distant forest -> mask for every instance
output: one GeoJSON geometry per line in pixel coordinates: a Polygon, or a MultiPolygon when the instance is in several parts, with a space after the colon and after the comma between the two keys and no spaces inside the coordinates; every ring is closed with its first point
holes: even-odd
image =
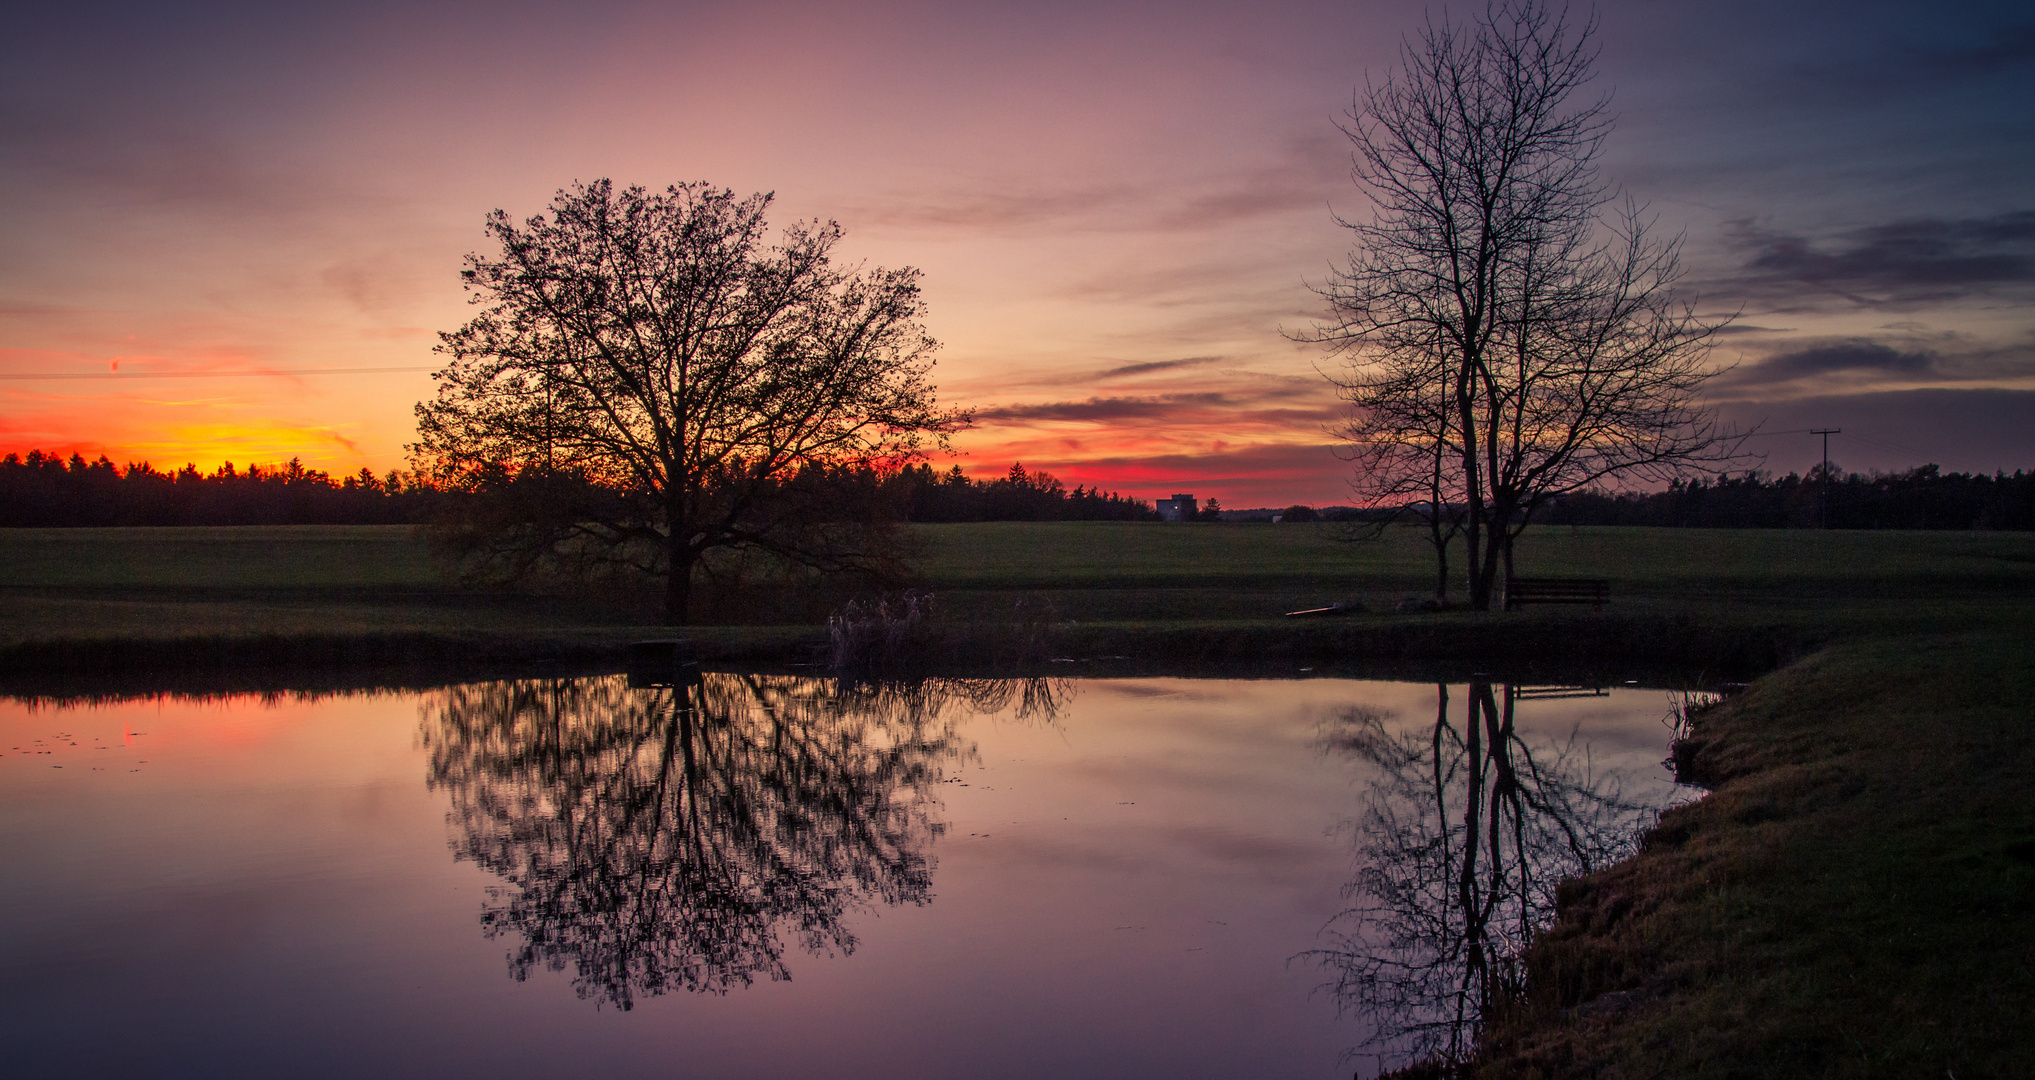
{"type": "MultiPolygon", "coordinates": [[[[0,527],[49,527],[296,524],[416,524],[430,521],[466,493],[439,489],[417,474],[396,469],[380,477],[366,470],[338,479],[296,461],[273,467],[224,465],[208,474],[189,466],[167,473],[143,463],[119,467],[103,456],[94,461],[33,451],[0,459],[0,527]]],[[[1931,465],[1904,472],[1834,475],[1826,485],[1819,472],[1778,477],[1757,473],[1681,482],[1651,493],[1577,493],[1552,502],[1535,517],[1545,524],[1733,528],[1815,528],[1825,523],[1839,529],[1952,529],[2035,530],[2035,472],[1986,474],[1946,473],[1931,465]]],[[[1151,502],[1080,486],[1070,489],[1048,473],[1027,471],[1020,463],[995,480],[971,480],[955,466],[943,474],[924,464],[872,479],[914,522],[1160,520],[1151,502]]],[[[1375,520],[1379,512],[1336,507],[1319,511],[1321,520],[1375,520]]],[[[1266,520],[1270,515],[1211,508],[1206,517],[1266,520]]],[[[1289,520],[1313,520],[1317,513],[1298,506],[1284,512],[1289,520]]]]}
{"type": "Polygon", "coordinates": [[[971,480],[956,466],[941,475],[925,464],[903,471],[895,481],[905,486],[909,520],[920,522],[1029,521],[1086,520],[1157,521],[1162,519],[1151,503],[1078,485],[1071,491],[1047,472],[1029,472],[1018,462],[1003,477],[988,481],[971,480]]]}
{"type": "Polygon", "coordinates": [[[174,472],[160,472],[146,463],[118,467],[103,455],[94,461],[32,451],[24,457],[11,453],[0,459],[0,527],[44,527],[313,524],[404,524],[424,522],[447,496],[410,473],[395,470],[379,477],[366,469],[337,481],[322,471],[305,468],[298,460],[274,467],[249,466],[240,471],[230,462],[207,474],[190,465],[174,472]]]}
{"type": "Polygon", "coordinates": [[[2035,530],[2035,471],[2004,474],[1944,473],[1934,464],[1902,472],[1831,475],[1826,484],[1820,469],[1777,478],[1761,472],[1674,483],[1659,492],[1610,494],[1589,492],[1565,496],[1536,515],[1537,521],[1552,524],[1725,528],[1812,528],[1824,526],[1840,529],[1997,530],[2035,530]]]}
{"type": "MultiPolygon", "coordinates": [[[[167,526],[285,524],[420,524],[431,520],[468,493],[440,489],[416,473],[396,470],[379,477],[365,469],[337,480],[294,459],[282,466],[237,468],[230,462],[207,474],[190,465],[174,472],[162,472],[145,463],[119,467],[102,455],[94,461],[33,451],[0,458],[0,527],[167,526]]],[[[1049,474],[1028,472],[1020,463],[995,480],[970,480],[956,467],[941,475],[925,464],[882,477],[856,479],[883,487],[886,500],[904,507],[908,520],[924,522],[1079,520],[1160,520],[1151,503],[1078,485],[1070,490],[1049,474]]]]}

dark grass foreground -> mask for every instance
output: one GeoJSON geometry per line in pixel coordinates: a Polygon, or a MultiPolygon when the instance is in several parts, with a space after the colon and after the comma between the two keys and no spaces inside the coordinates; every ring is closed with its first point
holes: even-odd
{"type": "MultiPolygon", "coordinates": [[[[1759,680],[1743,695],[1701,714],[1676,754],[1683,775],[1713,788],[1708,798],[1666,813],[1634,860],[1563,887],[1558,923],[1538,937],[1526,956],[1527,989],[1483,1032],[1483,1058],[1459,1073],[1479,1077],[2009,1077],[2035,1074],[2035,808],[2035,676],[2026,635],[1950,634],[1836,647],[1759,680]]],[[[1451,1075],[1429,1067],[1409,1075],[1451,1075]]]]}

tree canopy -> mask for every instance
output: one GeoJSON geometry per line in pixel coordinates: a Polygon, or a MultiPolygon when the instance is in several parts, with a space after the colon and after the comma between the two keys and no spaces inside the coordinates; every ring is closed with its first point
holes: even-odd
{"type": "Polygon", "coordinates": [[[665,578],[666,620],[686,621],[694,575],[709,550],[750,548],[821,571],[880,570],[897,559],[889,528],[898,512],[861,496],[881,486],[839,482],[843,476],[910,465],[968,421],[966,412],[940,407],[929,377],[937,344],[924,330],[918,270],[838,268],[832,254],[844,232],[833,222],[797,222],[771,244],[764,215],[772,198],[686,183],[655,192],[601,180],[558,192],[547,212],[518,223],[498,209],[485,224],[500,253],[469,256],[462,277],[480,314],[442,339],[437,396],[418,405],[419,439],[410,449],[418,467],[451,488],[500,493],[491,510],[469,514],[439,531],[441,545],[481,571],[514,574],[542,565],[630,567],[665,578]]]}
{"type": "Polygon", "coordinates": [[[1662,479],[1729,460],[1733,444],[1695,397],[1711,372],[1705,359],[1717,322],[1701,318],[1675,295],[1679,241],[1654,239],[1644,210],[1629,202],[1610,214],[1614,194],[1600,181],[1595,164],[1611,124],[1605,100],[1587,95],[1595,56],[1592,23],[1574,24],[1536,0],[1505,0],[1466,24],[1443,16],[1407,42],[1394,76],[1366,88],[1344,129],[1354,147],[1354,178],[1375,205],[1369,220],[1341,220],[1357,241],[1352,258],[1321,288],[1332,314],[1313,334],[1348,364],[1332,377],[1353,409],[1339,433],[1358,468],[1356,490],[1367,505],[1414,504],[1425,508],[1438,556],[1460,531],[1467,545],[1471,602],[1488,607],[1501,564],[1509,579],[1513,538],[1550,498],[1618,478],[1662,479]]]}

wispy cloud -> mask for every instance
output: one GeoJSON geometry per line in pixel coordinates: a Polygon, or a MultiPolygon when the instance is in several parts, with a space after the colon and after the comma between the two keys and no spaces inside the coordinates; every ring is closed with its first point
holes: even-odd
{"type": "Polygon", "coordinates": [[[1735,292],[1764,301],[1779,310],[1828,308],[1833,305],[1882,309],[1913,308],[2023,288],[2035,282],[2035,211],[2017,211],[1977,219],[1911,219],[1851,230],[1825,239],[1768,231],[1744,220],[1731,226],[1731,243],[1744,257],[1736,275],[1708,286],[1709,291],[1735,292]]]}
{"type": "Polygon", "coordinates": [[[1764,382],[1832,374],[1836,372],[1867,371],[1916,376],[1936,375],[1939,357],[1927,351],[1906,351],[1873,341],[1860,340],[1830,344],[1779,353],[1744,371],[1757,374],[1764,382]]]}
{"type": "Polygon", "coordinates": [[[2003,72],[2024,71],[2035,59],[2035,23],[2024,22],[1972,28],[1977,32],[1961,40],[1924,42],[1908,40],[1835,61],[1802,65],[1793,72],[1792,82],[1802,89],[1821,90],[1827,93],[1888,95],[1928,87],[1950,85],[1986,78],[2003,72]]]}
{"type": "Polygon", "coordinates": [[[1092,397],[1084,401],[997,406],[980,409],[976,412],[977,423],[996,421],[1058,421],[1109,422],[1163,417],[1186,408],[1209,407],[1232,403],[1229,395],[1219,392],[1169,394],[1146,397],[1092,397]]]}
{"type": "Polygon", "coordinates": [[[1717,335],[1726,335],[1775,334],[1792,332],[1793,328],[1779,327],[1769,327],[1736,322],[1731,322],[1717,328],[1713,333],[1717,335]]]}
{"type": "Polygon", "coordinates": [[[1340,406],[1330,385],[1323,380],[1239,371],[1224,371],[1222,389],[1138,395],[1094,396],[1084,400],[1023,403],[990,406],[976,410],[977,423],[1054,421],[1113,422],[1151,419],[1190,420],[1197,425],[1233,423],[1271,420],[1282,424],[1302,415],[1309,418],[1332,415],[1340,406]]]}
{"type": "Polygon", "coordinates": [[[1726,396],[1745,393],[1766,394],[1792,386],[1805,393],[1827,392],[1837,388],[1860,390],[1876,386],[2020,381],[2035,378],[2035,344],[1980,345],[1952,335],[1937,335],[1933,340],[1856,338],[1816,340],[1779,349],[1754,362],[1736,367],[1718,378],[1713,389],[1726,396]]]}
{"type": "Polygon", "coordinates": [[[1169,360],[1138,363],[1106,369],[1093,374],[1092,379],[1099,380],[1139,376],[1222,362],[1228,358],[1220,356],[1201,356],[1169,360]]]}
{"type": "Polygon", "coordinates": [[[1024,183],[1008,178],[975,180],[943,191],[924,191],[844,204],[843,215],[864,227],[928,230],[1099,232],[1159,231],[1172,234],[1220,229],[1273,216],[1298,213],[1326,214],[1327,199],[1348,193],[1348,149],[1327,137],[1311,136],[1292,139],[1259,160],[1198,175],[1169,173],[1143,180],[1102,183],[1024,183]]]}

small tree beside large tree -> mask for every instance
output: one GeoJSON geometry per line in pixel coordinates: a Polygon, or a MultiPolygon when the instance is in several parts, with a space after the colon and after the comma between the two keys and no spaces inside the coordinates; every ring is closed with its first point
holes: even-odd
{"type": "Polygon", "coordinates": [[[1468,23],[1436,18],[1402,47],[1401,71],[1365,89],[1343,130],[1354,146],[1354,178],[1375,206],[1369,220],[1339,220],[1357,239],[1353,255],[1320,289],[1332,313],[1312,334],[1346,364],[1330,376],[1351,406],[1351,420],[1337,431],[1357,469],[1355,491],[1367,504],[1424,506],[1445,589],[1448,547],[1458,534],[1465,540],[1471,605],[1489,608],[1502,570],[1509,587],[1514,541],[1540,507],[1562,494],[1616,480],[1658,480],[1731,462],[1737,443],[1698,402],[1718,321],[1706,320],[1677,295],[1679,238],[1657,240],[1641,207],[1617,200],[1599,177],[1596,162],[1611,124],[1604,99],[1585,93],[1592,74],[1594,21],[1575,24],[1537,0],[1504,0],[1468,23]]]}
{"type": "Polygon", "coordinates": [[[895,520],[867,479],[917,460],[968,421],[966,412],[938,406],[930,375],[936,343],[925,333],[917,270],[840,269],[830,259],[843,230],[832,222],[797,223],[770,244],[764,214],[772,198],[687,183],[655,192],[602,180],[558,192],[547,212],[519,223],[497,209],[485,225],[500,253],[469,256],[462,277],[481,314],[442,338],[437,396],[418,405],[419,437],[412,459],[444,484],[476,493],[467,515],[440,528],[438,541],[472,566],[508,577],[542,567],[627,567],[663,578],[666,621],[687,621],[694,578],[714,550],[748,550],[821,571],[879,570],[896,561],[895,520]]]}

